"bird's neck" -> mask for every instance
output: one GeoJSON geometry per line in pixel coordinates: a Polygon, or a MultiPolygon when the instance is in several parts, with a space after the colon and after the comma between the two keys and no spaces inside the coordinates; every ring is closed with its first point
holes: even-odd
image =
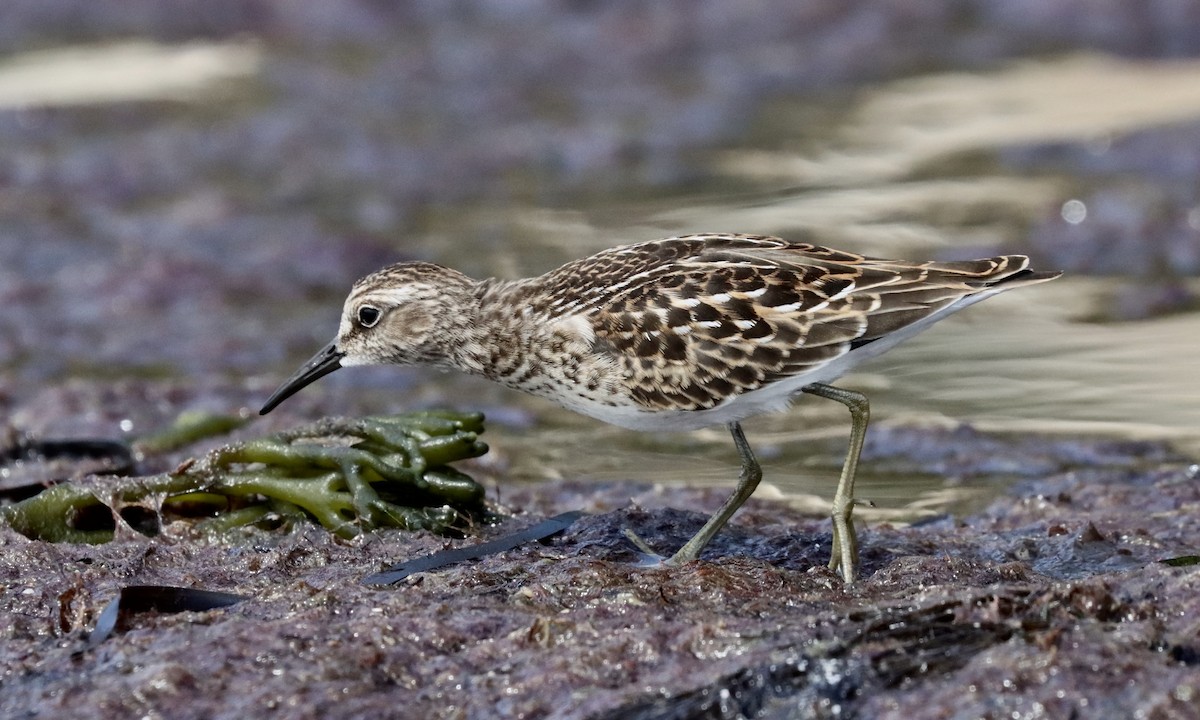
{"type": "Polygon", "coordinates": [[[513,379],[529,373],[528,360],[529,352],[539,328],[539,322],[530,322],[530,314],[535,311],[525,299],[530,281],[509,281],[488,279],[478,282],[474,287],[469,316],[464,316],[461,331],[462,342],[450,349],[454,365],[457,369],[509,385],[517,386],[513,379]]]}

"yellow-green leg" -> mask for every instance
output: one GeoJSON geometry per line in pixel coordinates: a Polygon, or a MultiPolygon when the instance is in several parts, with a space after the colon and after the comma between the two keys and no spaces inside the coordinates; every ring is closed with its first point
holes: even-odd
{"type": "Polygon", "coordinates": [[[708,543],[723,527],[740,506],[752,495],[762,477],[762,471],[752,451],[738,422],[730,422],[728,426],[742,461],[742,467],[738,483],[733,493],[721,507],[684,546],[665,562],[669,565],[676,565],[686,563],[696,559],[701,551],[708,543]]]}
{"type": "Polygon", "coordinates": [[[853,583],[857,577],[858,563],[858,544],[852,517],[854,503],[854,479],[870,417],[869,402],[863,394],[824,384],[818,383],[803,388],[803,392],[839,402],[850,410],[852,424],[848,451],[834,498],[832,511],[833,535],[830,569],[836,571],[840,569],[846,583],[853,583]]]}

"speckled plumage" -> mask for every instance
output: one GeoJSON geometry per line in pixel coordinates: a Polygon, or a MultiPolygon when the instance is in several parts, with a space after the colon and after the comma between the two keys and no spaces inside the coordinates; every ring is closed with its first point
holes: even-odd
{"type": "Polygon", "coordinates": [[[473,281],[452,270],[424,263],[392,265],[357,282],[348,300],[342,327],[348,364],[360,362],[422,363],[460,369],[556,401],[576,411],[628,428],[685,430],[726,423],[785,406],[802,385],[833,380],[861,360],[897,343],[933,320],[990,294],[1050,277],[1027,269],[1027,257],[1009,256],[953,263],[877,260],[842,251],[769,237],[738,235],[693,235],[611,249],[563,266],[540,277],[517,281],[473,281]],[[370,344],[354,322],[355,306],[373,303],[385,307],[400,302],[403,320],[370,344]],[[364,348],[356,353],[352,349],[361,337],[364,348]]]}
{"type": "MultiPolygon", "coordinates": [[[[708,234],[672,238],[609,249],[534,278],[514,281],[471,279],[456,271],[427,263],[399,263],[357,281],[348,297],[337,340],[281,387],[264,408],[264,413],[300,387],[339,366],[376,363],[421,364],[466,371],[557,402],[578,412],[631,429],[684,430],[727,423],[739,435],[738,420],[785,407],[797,393],[819,387],[951,313],[1001,291],[1051,279],[1059,274],[1031,271],[1026,256],[1012,255],[960,262],[914,262],[877,259],[807,243],[754,235],[708,234]]],[[[744,472],[754,458],[741,443],[744,472]]]]}

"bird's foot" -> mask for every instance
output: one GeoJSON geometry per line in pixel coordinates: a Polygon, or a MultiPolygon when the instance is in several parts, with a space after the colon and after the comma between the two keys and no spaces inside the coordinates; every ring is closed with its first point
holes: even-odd
{"type": "Polygon", "coordinates": [[[634,566],[645,568],[652,568],[679,564],[674,556],[666,557],[654,551],[646,541],[630,528],[624,528],[622,534],[635,546],[639,558],[634,566]]]}

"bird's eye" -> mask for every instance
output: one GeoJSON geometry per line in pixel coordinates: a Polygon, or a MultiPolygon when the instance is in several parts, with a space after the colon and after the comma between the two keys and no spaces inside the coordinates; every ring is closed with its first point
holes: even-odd
{"type": "Polygon", "coordinates": [[[378,308],[368,305],[364,305],[357,310],[357,318],[359,325],[365,328],[373,327],[379,320],[381,316],[381,312],[378,308]]]}

